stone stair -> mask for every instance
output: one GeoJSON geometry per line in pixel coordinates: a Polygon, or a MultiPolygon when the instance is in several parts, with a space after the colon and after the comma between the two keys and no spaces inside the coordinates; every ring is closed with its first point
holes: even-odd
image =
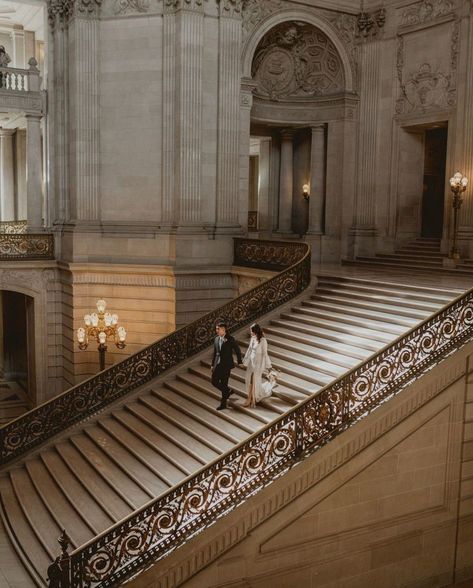
{"type": "MultiPolygon", "coordinates": [[[[44,586],[47,568],[59,552],[57,539],[63,528],[67,530],[74,548],[80,546],[181,481],[304,399],[358,364],[452,300],[461,290],[389,283],[368,279],[322,275],[315,290],[308,291],[295,302],[269,315],[262,321],[274,367],[281,373],[273,396],[252,409],[243,406],[245,396],[244,369],[233,369],[230,385],[235,392],[231,397],[228,410],[216,412],[220,394],[210,384],[210,351],[205,352],[164,376],[152,381],[129,397],[88,421],[68,431],[0,474],[1,513],[3,526],[10,542],[3,535],[1,543],[4,554],[8,543],[10,552],[4,561],[22,562],[22,569],[2,571],[14,578],[28,570],[31,578],[30,585],[23,580],[21,586],[44,586]]],[[[246,329],[235,334],[243,349],[248,344],[248,334],[246,329]]]]}
{"type": "Polygon", "coordinates": [[[449,256],[440,251],[440,240],[431,238],[420,238],[405,245],[397,249],[392,253],[377,253],[373,256],[359,256],[353,261],[343,261],[347,265],[386,267],[399,270],[432,271],[439,271],[464,275],[469,275],[473,276],[473,260],[467,259],[461,259],[455,268],[445,268],[442,261],[449,256]]]}

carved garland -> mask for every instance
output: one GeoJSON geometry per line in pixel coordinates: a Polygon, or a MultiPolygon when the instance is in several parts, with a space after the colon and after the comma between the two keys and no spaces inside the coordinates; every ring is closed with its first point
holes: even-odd
{"type": "Polygon", "coordinates": [[[452,30],[450,49],[450,73],[445,73],[429,63],[422,63],[416,71],[412,72],[404,79],[404,39],[402,35],[398,35],[398,43],[396,67],[400,91],[400,95],[397,100],[395,110],[397,115],[416,113],[414,112],[425,113],[432,110],[444,110],[455,106],[457,99],[457,90],[456,86],[459,45],[459,22],[455,19],[452,30]]]}

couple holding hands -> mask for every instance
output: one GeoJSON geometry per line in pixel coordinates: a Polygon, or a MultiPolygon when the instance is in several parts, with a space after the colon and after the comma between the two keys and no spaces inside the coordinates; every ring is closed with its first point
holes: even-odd
{"type": "Polygon", "coordinates": [[[236,354],[238,365],[246,368],[245,379],[247,399],[243,406],[253,407],[261,400],[271,395],[272,389],[275,385],[275,381],[263,381],[263,371],[271,369],[271,361],[268,355],[266,339],[260,326],[256,323],[250,326],[251,341],[243,359],[238,345],[234,338],[227,332],[227,326],[223,323],[218,323],[216,327],[211,372],[212,370],[212,385],[221,391],[222,397],[217,410],[227,409],[227,400],[233,392],[228,385],[230,374],[234,366],[233,353],[236,354]]]}

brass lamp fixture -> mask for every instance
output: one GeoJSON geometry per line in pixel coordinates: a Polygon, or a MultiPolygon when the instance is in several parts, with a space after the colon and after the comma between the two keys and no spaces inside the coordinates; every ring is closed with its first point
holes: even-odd
{"type": "Polygon", "coordinates": [[[101,299],[96,302],[97,313],[87,314],[84,317],[85,328],[80,326],[77,331],[77,337],[80,350],[88,349],[89,339],[96,340],[98,344],[100,371],[105,370],[105,355],[107,348],[107,339],[113,339],[117,348],[122,349],[125,347],[126,331],[123,326],[118,326],[118,315],[105,312],[106,306],[106,301],[101,299]]]}
{"type": "Polygon", "coordinates": [[[461,195],[466,190],[468,183],[468,178],[458,171],[449,180],[451,189],[453,193],[452,207],[454,212],[453,223],[453,242],[450,254],[450,258],[455,259],[459,259],[460,257],[457,245],[458,221],[458,212],[460,209],[463,201],[461,195]]]}
{"type": "Polygon", "coordinates": [[[304,184],[302,188],[302,192],[303,198],[307,201],[309,201],[310,197],[310,188],[309,184],[304,184]]]}

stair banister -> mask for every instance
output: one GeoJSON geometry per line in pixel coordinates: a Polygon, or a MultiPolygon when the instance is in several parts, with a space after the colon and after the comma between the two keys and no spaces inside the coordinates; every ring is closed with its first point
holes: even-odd
{"type": "MultiPolygon", "coordinates": [[[[151,563],[164,557],[253,494],[260,490],[301,460],[401,390],[417,377],[430,369],[470,340],[473,334],[473,293],[472,289],[378,352],[280,417],[165,493],[70,554],[70,574],[68,588],[101,588],[117,586],[151,563]]],[[[51,584],[52,588],[63,588],[56,584],[51,584]]]]}

